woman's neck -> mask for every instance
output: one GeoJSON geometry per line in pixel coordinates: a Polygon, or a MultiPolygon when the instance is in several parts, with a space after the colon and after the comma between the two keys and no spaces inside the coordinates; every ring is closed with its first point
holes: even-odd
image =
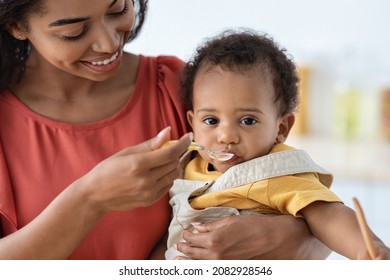
{"type": "Polygon", "coordinates": [[[56,69],[52,69],[53,65],[37,65],[34,60],[30,61],[22,78],[20,83],[12,85],[11,89],[18,99],[32,110],[37,113],[51,119],[67,123],[88,123],[102,120],[116,113],[126,104],[130,97],[135,86],[139,62],[139,57],[129,54],[124,54],[123,60],[121,68],[115,76],[108,80],[100,82],[93,81],[68,74],[56,69]]]}

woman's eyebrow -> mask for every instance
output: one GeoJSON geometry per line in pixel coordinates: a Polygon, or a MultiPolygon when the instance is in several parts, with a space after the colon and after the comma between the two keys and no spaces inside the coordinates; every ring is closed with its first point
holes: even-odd
{"type": "Polygon", "coordinates": [[[113,0],[109,6],[109,8],[110,8],[115,5],[115,3],[119,0],[113,0]]]}
{"type": "Polygon", "coordinates": [[[77,23],[86,21],[90,19],[89,17],[82,17],[80,18],[67,18],[54,21],[49,24],[49,27],[62,26],[64,25],[77,23]]]}
{"type": "MultiPolygon", "coordinates": [[[[86,21],[90,19],[89,17],[82,17],[78,18],[70,18],[60,19],[50,23],[49,25],[50,27],[61,26],[69,24],[72,24],[86,21]]],[[[115,3],[119,0],[113,0],[109,6],[109,8],[110,8],[115,5],[115,3]]]]}

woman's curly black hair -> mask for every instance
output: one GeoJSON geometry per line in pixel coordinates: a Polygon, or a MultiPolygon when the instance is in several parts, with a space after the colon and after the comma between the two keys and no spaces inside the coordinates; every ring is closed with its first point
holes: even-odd
{"type": "MultiPolygon", "coordinates": [[[[7,30],[16,23],[21,23],[27,32],[29,29],[27,22],[28,16],[34,13],[40,13],[44,12],[44,1],[40,0],[0,0],[0,92],[8,87],[14,77],[20,77],[24,70],[26,61],[28,57],[30,48],[28,40],[23,40],[23,41],[15,39],[7,30]]],[[[132,0],[135,10],[136,17],[134,26],[130,35],[129,40],[130,41],[137,37],[140,32],[146,16],[148,0],[132,0]]]]}
{"type": "Polygon", "coordinates": [[[210,67],[219,66],[227,70],[242,73],[247,70],[260,69],[262,74],[271,79],[275,90],[275,95],[274,100],[278,107],[278,113],[281,115],[295,111],[299,101],[298,84],[299,80],[296,66],[284,48],[280,48],[276,42],[271,37],[265,33],[261,34],[249,29],[229,29],[214,37],[206,41],[198,47],[194,56],[185,66],[181,82],[184,103],[187,110],[192,110],[193,92],[193,88],[195,79],[198,72],[203,66],[210,67]]]}

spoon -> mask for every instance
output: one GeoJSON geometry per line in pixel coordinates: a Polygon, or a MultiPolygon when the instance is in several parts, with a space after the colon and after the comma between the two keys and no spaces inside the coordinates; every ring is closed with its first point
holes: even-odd
{"type": "MultiPolygon", "coordinates": [[[[197,143],[193,141],[192,141],[188,148],[188,150],[197,151],[203,151],[207,153],[210,157],[210,158],[221,161],[226,161],[231,159],[234,155],[234,154],[221,151],[218,151],[206,148],[206,147],[197,143]]],[[[172,140],[167,142],[162,146],[169,146],[169,145],[174,143],[178,141],[176,140],[172,140]]]]}
{"type": "Polygon", "coordinates": [[[365,244],[371,258],[371,259],[375,259],[377,255],[376,249],[373,245],[373,241],[372,236],[367,224],[364,213],[360,204],[356,197],[353,198],[354,207],[356,211],[356,214],[360,229],[362,233],[365,244]]]}

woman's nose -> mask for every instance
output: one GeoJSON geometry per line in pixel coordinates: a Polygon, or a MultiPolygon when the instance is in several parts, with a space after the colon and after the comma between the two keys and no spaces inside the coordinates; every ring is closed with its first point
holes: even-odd
{"type": "Polygon", "coordinates": [[[115,30],[115,29],[110,27],[103,24],[97,28],[96,31],[95,41],[92,45],[92,49],[95,51],[105,53],[113,53],[117,51],[119,47],[120,41],[119,35],[115,30]]]}

